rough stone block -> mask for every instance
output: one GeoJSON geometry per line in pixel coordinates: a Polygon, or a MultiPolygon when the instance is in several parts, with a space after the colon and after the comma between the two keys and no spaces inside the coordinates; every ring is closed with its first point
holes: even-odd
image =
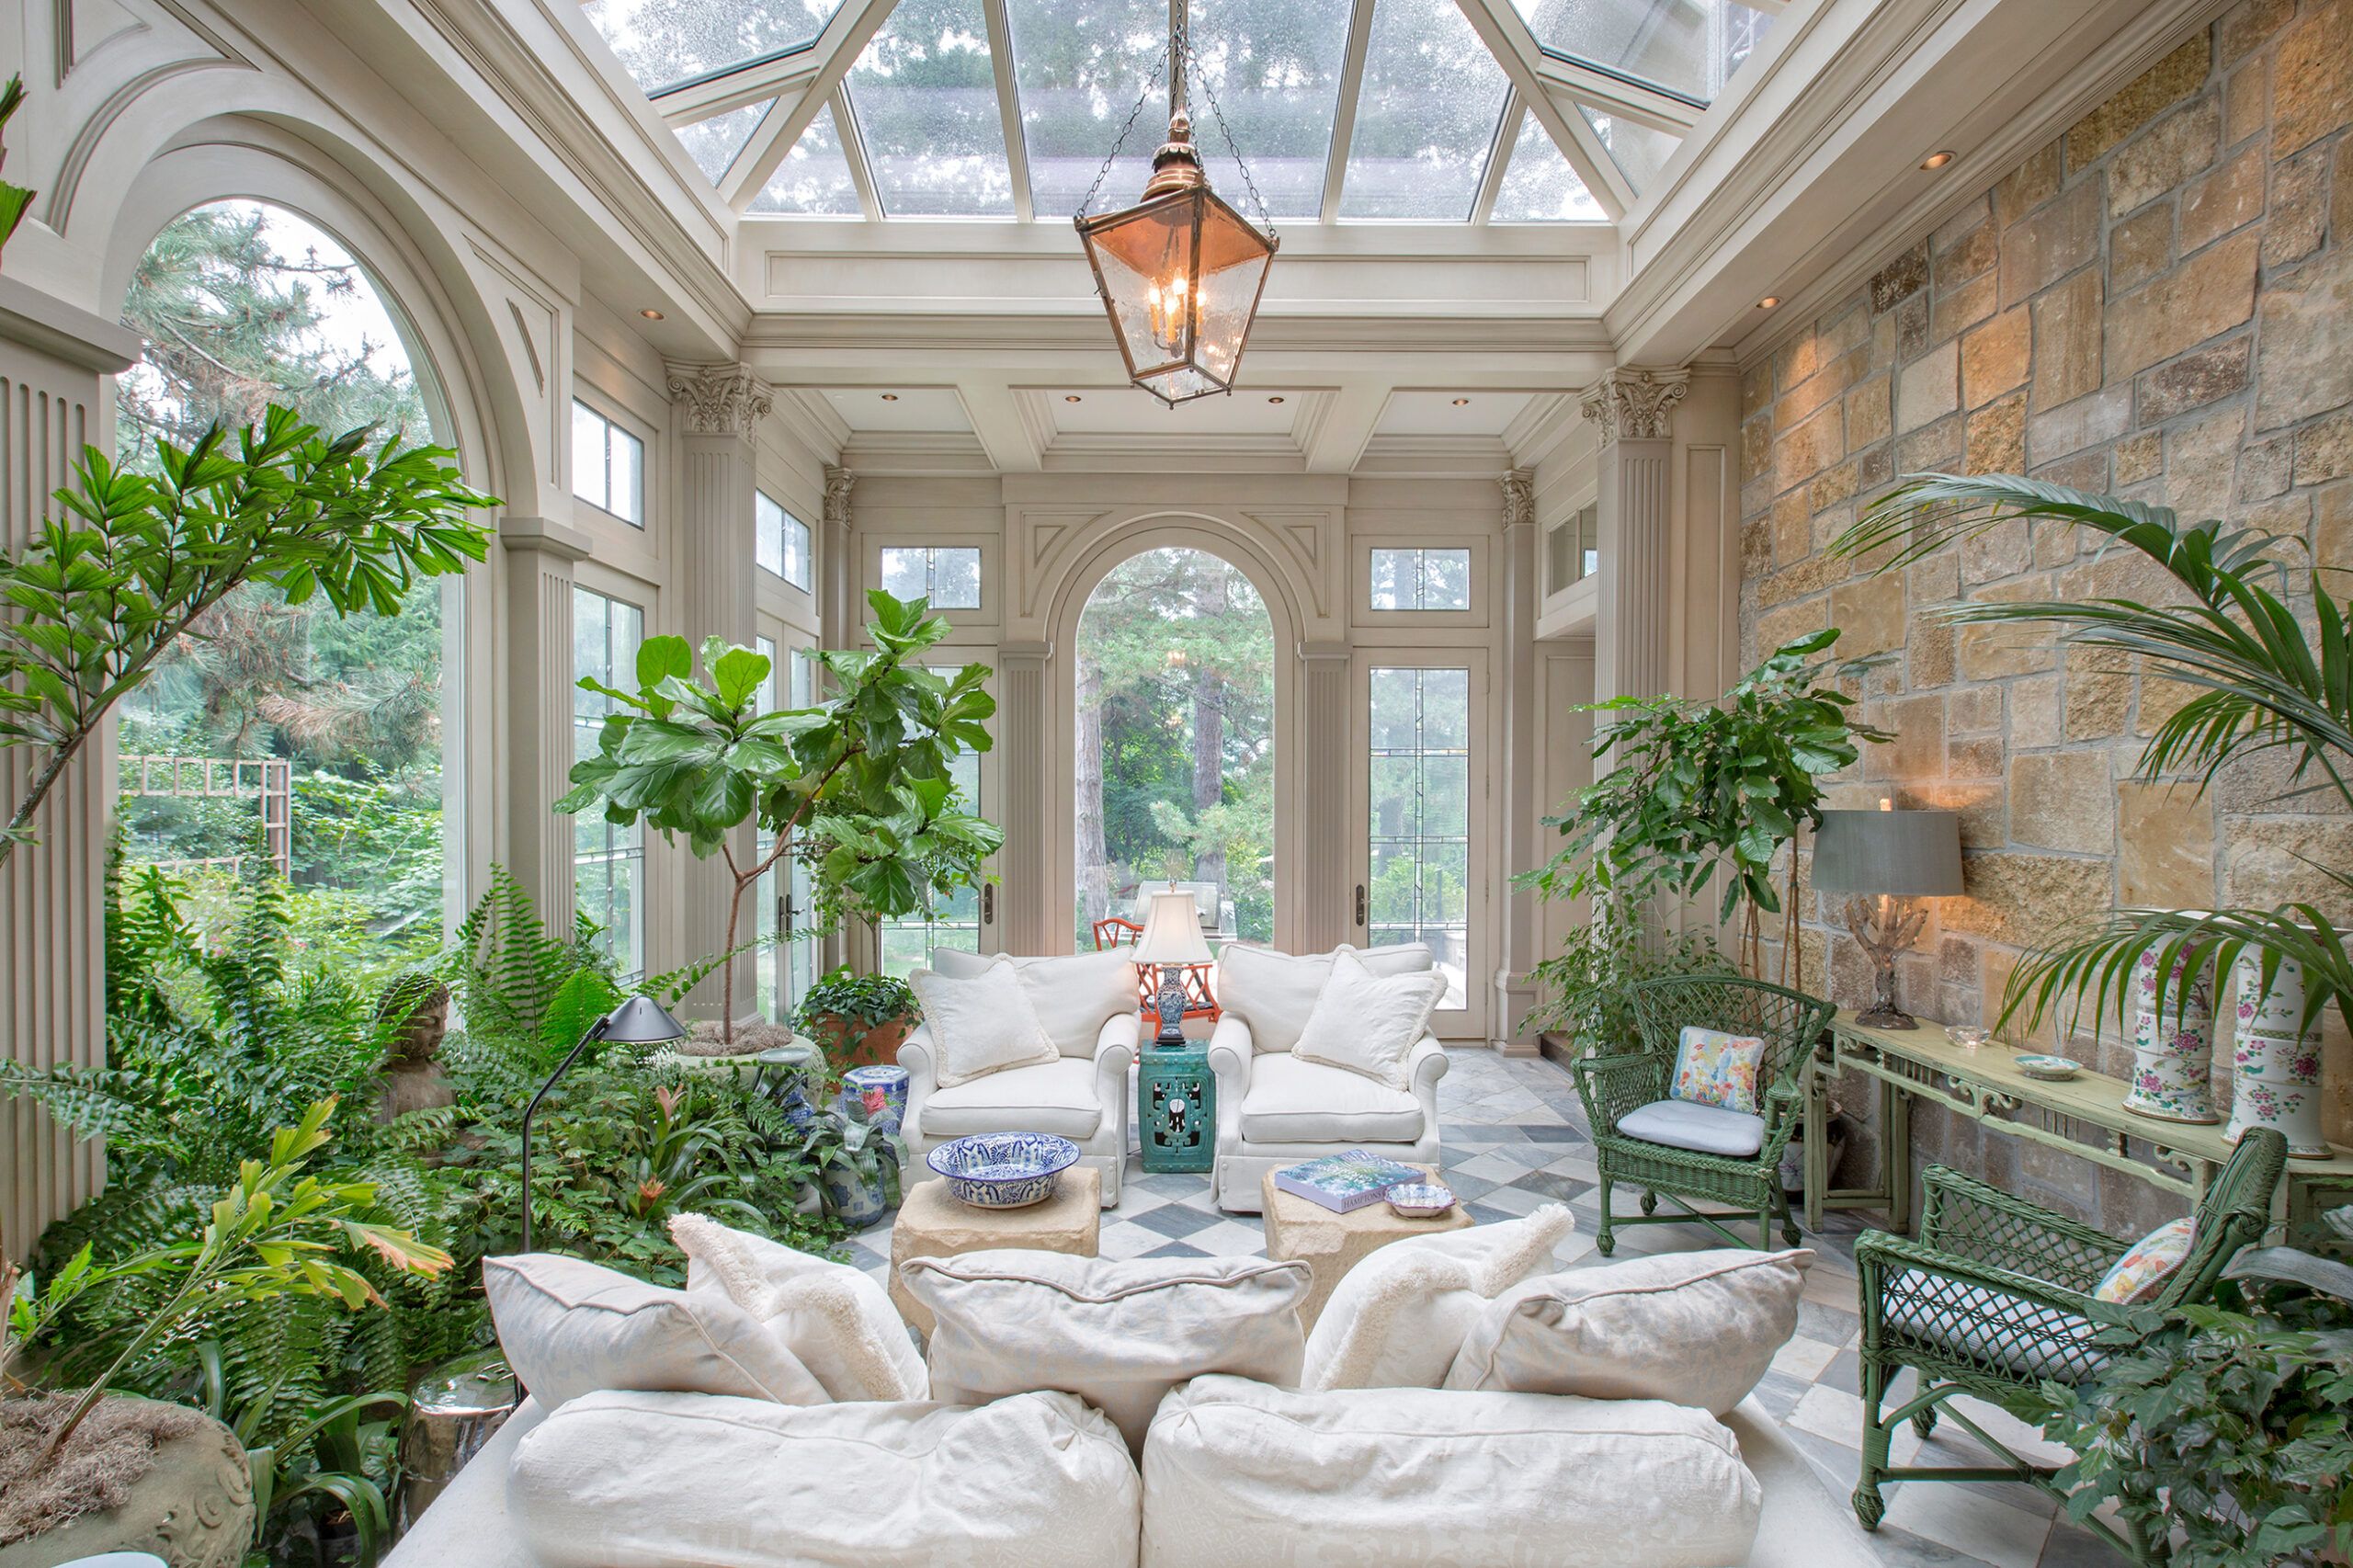
{"type": "Polygon", "coordinates": [[[2250,147],[2189,186],[2180,204],[2180,233],[2183,251],[2194,251],[2261,216],[2265,210],[2267,163],[2261,147],[2250,147]]]}
{"type": "Polygon", "coordinates": [[[2345,353],[2342,338],[2346,322],[2353,321],[2353,244],[2341,244],[2264,290],[2258,323],[2259,343],[2256,429],[2269,430],[2353,403],[2353,354],[2345,353]]]}
{"type": "MultiPolygon", "coordinates": [[[[1999,733],[2002,722],[2002,688],[1996,686],[1973,686],[1951,694],[1948,703],[1948,722],[1955,733],[1999,733]]],[[[1918,637],[1930,625],[1940,625],[1949,630],[1949,623],[1939,619],[1936,621],[1915,620],[1913,634],[1915,642],[1914,652],[1916,657],[1918,637]]]]}
{"type": "Polygon", "coordinates": [[[1831,620],[1844,631],[1836,649],[1843,657],[1853,657],[1890,651],[1903,646],[1904,639],[1904,585],[1901,574],[1881,574],[1853,580],[1833,588],[1831,602],[1831,620]]]}
{"type": "Polygon", "coordinates": [[[2035,297],[2031,302],[2033,351],[2031,403],[2038,410],[2054,407],[2097,390],[2101,383],[2103,282],[2098,267],[2087,267],[2035,297]]]}
{"type": "Polygon", "coordinates": [[[2209,37],[2203,28],[2081,119],[2065,134],[2067,166],[2071,173],[2085,167],[2155,119],[2164,110],[2198,90],[2208,75],[2209,37]]]}
{"type": "Polygon", "coordinates": [[[2340,817],[2260,819],[2236,824],[2225,850],[2222,896],[2228,904],[2268,907],[2286,903],[2312,903],[2336,923],[2353,919],[2353,893],[2323,869],[2353,865],[2353,822],[2340,817]]]}
{"type": "Polygon", "coordinates": [[[1896,357],[1899,361],[1908,361],[1916,358],[1929,347],[1930,314],[1928,296],[1924,292],[1913,295],[1902,302],[1891,317],[1896,324],[1896,357]]]}
{"type": "Polygon", "coordinates": [[[2200,348],[2141,374],[2137,381],[2138,418],[2143,425],[2153,425],[2244,391],[2247,385],[2253,344],[2251,336],[2242,336],[2200,348]]]}
{"type": "Polygon", "coordinates": [[[1936,296],[1931,310],[1929,335],[1932,342],[1942,342],[1994,314],[1997,297],[1997,278],[1990,271],[1936,296]]]}
{"type": "Polygon", "coordinates": [[[1861,450],[1886,439],[1893,432],[1892,373],[1880,373],[1846,394],[1847,445],[1850,450],[1861,450]]]}
{"type": "MultiPolygon", "coordinates": [[[[2109,906],[2112,874],[2109,860],[2016,853],[1979,853],[1964,856],[1965,896],[1943,901],[1938,910],[1944,929],[2004,944],[2029,945],[2049,932],[2078,924],[2109,906]]],[[[1988,949],[1988,968],[1995,955],[1988,949]]]]}
{"type": "Polygon", "coordinates": [[[2225,147],[2234,146],[2265,130],[2269,116],[2269,62],[2268,58],[2250,62],[2234,71],[2228,79],[2224,91],[2223,139],[2225,147]]]}
{"type": "Polygon", "coordinates": [[[1927,243],[1924,240],[1910,248],[1873,276],[1869,286],[1873,312],[1884,312],[1927,286],[1929,276],[1929,255],[1927,243]]]}
{"type": "Polygon", "coordinates": [[[2027,309],[2014,307],[1964,334],[1960,347],[1963,407],[1974,409],[2025,383],[2033,362],[2033,333],[2031,314],[2027,309]]]}
{"type": "Polygon", "coordinates": [[[2328,416],[2297,430],[2294,438],[2293,483],[2298,485],[2314,484],[2353,474],[2353,410],[2328,416]]]}
{"type": "Polygon", "coordinates": [[[2271,211],[2262,239],[2260,260],[2267,270],[2289,267],[2318,249],[2327,225],[2331,148],[2315,145],[2277,165],[2272,172],[2271,211]]]}
{"type": "MultiPolygon", "coordinates": [[[[2213,164],[2220,146],[2221,119],[2219,105],[2210,97],[2172,112],[2116,154],[2108,166],[2109,210],[2111,217],[2120,217],[2169,192],[2213,164]]],[[[2184,250],[2196,248],[2185,238],[2184,250]]]]}
{"type": "Polygon", "coordinates": [[[2230,408],[2169,432],[2167,439],[2168,458],[2164,481],[2169,504],[2188,517],[2201,518],[2221,517],[2228,510],[2234,484],[2235,460],[2245,422],[2244,408],[2230,408]]]}
{"type": "Polygon", "coordinates": [[[2029,450],[2031,460],[2038,464],[2117,438],[2130,426],[2131,402],[2130,387],[2114,386],[2034,415],[2029,423],[2029,450]]]}
{"type": "Polygon", "coordinates": [[[1756,586],[1759,608],[1770,608],[1817,593],[1849,575],[1851,568],[1847,562],[1824,555],[1811,555],[1767,577],[1756,586]]]}
{"type": "Polygon", "coordinates": [[[1777,498],[1768,516],[1774,541],[1774,559],[1781,565],[1792,565],[1811,552],[1813,545],[1805,492],[1793,490],[1777,498]]]}
{"type": "Polygon", "coordinates": [[[1948,342],[1900,370],[1896,392],[1896,426],[1899,432],[1914,431],[1955,412],[1958,407],[1959,348],[1948,342]]]}
{"type": "Polygon", "coordinates": [[[1762,363],[1751,369],[1741,377],[1741,414],[1745,420],[1771,406],[1773,389],[1772,370],[1769,363],[1762,363]]]}
{"type": "Polygon", "coordinates": [[[1958,598],[1960,594],[1959,561],[1957,553],[1949,547],[1912,564],[1907,570],[1907,591],[1911,601],[1916,605],[1943,603],[1958,598]]]}
{"type": "Polygon", "coordinates": [[[2025,470],[2025,438],[2026,394],[2018,392],[1968,415],[1964,454],[1968,472],[1973,474],[2018,473],[2025,470]]]}
{"type": "Polygon", "coordinates": [[[2005,231],[2059,192],[2061,177],[2061,142],[2055,140],[2028,157],[1995,186],[1992,195],[1996,225],[2005,231]]]}
{"type": "Polygon", "coordinates": [[[1942,618],[1915,617],[1905,640],[1907,679],[1913,688],[1931,688],[1950,684],[1956,674],[1957,629],[1942,618]]]}
{"type": "Polygon", "coordinates": [[[1999,778],[2003,773],[2005,752],[1999,738],[1984,737],[1972,739],[1949,739],[1947,750],[1947,772],[1954,779],[1976,779],[1999,778]]]}
{"type": "Polygon", "coordinates": [[[1905,473],[1958,471],[1962,460],[1962,421],[1956,414],[1903,437],[1896,442],[1896,462],[1905,473]]]}
{"type": "Polygon", "coordinates": [[[2273,89],[2273,158],[2286,158],[2353,120],[2353,51],[2346,41],[2353,36],[2353,0],[2329,0],[2308,10],[2282,37],[2278,51],[2273,89]]]}
{"type": "Polygon", "coordinates": [[[2243,504],[2268,501],[2283,494],[2289,488],[2291,473],[2293,439],[2284,433],[2269,439],[2254,442],[2244,448],[2239,456],[2235,498],[2243,504]]]}
{"type": "Polygon", "coordinates": [[[2030,537],[2026,518],[2009,518],[1976,531],[1961,542],[1962,581],[1972,586],[2011,577],[2027,569],[2030,560],[2030,537]]]}
{"type": "Polygon", "coordinates": [[[2216,28],[2221,63],[2228,66],[2245,58],[2279,30],[2295,14],[2295,0],[2244,0],[2223,15],[2216,28]]]}
{"type": "Polygon", "coordinates": [[[2114,838],[2114,804],[2107,752],[2080,748],[2060,752],[2016,756],[2009,761],[2009,824],[2012,842],[2029,846],[2103,855],[2112,852],[2114,838]]]}
{"type": "Polygon", "coordinates": [[[1783,490],[1801,483],[1845,456],[1842,410],[1835,403],[1781,434],[1774,444],[1775,481],[1783,490]]]}
{"type": "Polygon", "coordinates": [[[2005,233],[2003,244],[2000,303],[2006,309],[2096,258],[2099,248],[2101,210],[2097,181],[2085,181],[2005,233]]]}
{"type": "Polygon", "coordinates": [[[2152,431],[2132,436],[2117,442],[2112,449],[2116,482],[2120,485],[2135,484],[2150,478],[2158,472],[2162,467],[2163,447],[2161,433],[2152,431]]]}
{"type": "Polygon", "coordinates": [[[1745,422],[1741,427],[1741,468],[1744,483],[1771,471],[1774,422],[1770,416],[1760,416],[1745,422]]]}
{"type": "Polygon", "coordinates": [[[2245,323],[2254,312],[2258,236],[2249,232],[2212,246],[2134,293],[2109,303],[2106,326],[2107,373],[2113,380],[2130,376],[2245,323]]]}
{"type": "Polygon", "coordinates": [[[2172,264],[2176,213],[2173,202],[2153,205],[2149,209],[2110,230],[2109,258],[2109,285],[2110,291],[2120,295],[2166,269],[2172,264]]]}
{"type": "Polygon", "coordinates": [[[2118,784],[2119,903],[2130,906],[2185,909],[2211,907],[2214,896],[2214,820],[2212,805],[2191,787],[2126,781],[2118,784]]]}
{"type": "Polygon", "coordinates": [[[2077,649],[2069,653],[2064,673],[2064,738],[2072,743],[2123,734],[2131,711],[2133,686],[2131,674],[2121,668],[2117,655],[2077,649]]]}
{"type": "Polygon", "coordinates": [[[1893,733],[1895,740],[1864,748],[1863,759],[1866,779],[1912,780],[1938,778],[1945,775],[1945,697],[1933,693],[1908,697],[1887,704],[1881,726],[1893,733]]]}
{"type": "Polygon", "coordinates": [[[2353,571],[2353,481],[2327,485],[2316,493],[2313,543],[2313,558],[2318,565],[2353,571]]]}
{"type": "Polygon", "coordinates": [[[1981,200],[1939,232],[1934,240],[1934,273],[1940,286],[1947,288],[1994,270],[2000,257],[1999,232],[1991,220],[1989,205],[1981,200]],[[1966,222],[1966,229],[1957,229],[1955,225],[1966,222]]]}

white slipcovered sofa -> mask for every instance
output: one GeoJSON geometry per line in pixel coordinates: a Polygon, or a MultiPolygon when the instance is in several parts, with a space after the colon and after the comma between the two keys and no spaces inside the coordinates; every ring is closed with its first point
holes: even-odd
{"type": "Polygon", "coordinates": [[[1262,1208],[1261,1177],[1271,1170],[1356,1147],[1407,1164],[1437,1165],[1441,1158],[1436,1086],[1449,1068],[1447,1055],[1435,1035],[1426,1033],[1405,1060],[1410,1089],[1396,1089],[1362,1074],[1291,1055],[1339,952],[1352,950],[1375,977],[1431,971],[1432,949],[1418,944],[1294,956],[1237,942],[1222,952],[1217,991],[1222,1014],[1211,1038],[1208,1056],[1217,1085],[1216,1202],[1228,1212],[1257,1213],[1262,1208]]]}
{"type": "Polygon", "coordinates": [[[1130,1078],[1140,1031],[1134,964],[1121,952],[1103,952],[1041,958],[984,957],[942,949],[933,955],[932,964],[942,976],[968,977],[1000,960],[1013,963],[1039,1018],[1061,1055],[1058,1061],[996,1071],[950,1086],[940,1085],[936,1045],[928,1028],[919,1025],[901,1046],[897,1060],[910,1076],[903,1132],[915,1165],[910,1181],[929,1175],[922,1165],[934,1147],[957,1137],[987,1132],[1029,1131],[1063,1136],[1079,1145],[1083,1164],[1100,1171],[1102,1207],[1118,1203],[1130,1135],[1130,1078]]]}

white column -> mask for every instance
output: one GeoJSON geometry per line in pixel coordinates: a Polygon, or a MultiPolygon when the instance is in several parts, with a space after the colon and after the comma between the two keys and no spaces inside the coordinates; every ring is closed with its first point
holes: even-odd
{"type": "Polygon", "coordinates": [[[1673,451],[1673,411],[1687,393],[1688,371],[1621,368],[1608,372],[1582,395],[1582,413],[1600,427],[1598,487],[1600,570],[1596,632],[1596,699],[1623,695],[1648,696],[1670,689],[1673,568],[1671,462],[1673,451]]]}
{"type": "Polygon", "coordinates": [[[556,814],[551,806],[568,789],[573,755],[574,562],[588,556],[592,541],[579,528],[546,518],[506,517],[498,525],[505,559],[506,644],[513,677],[498,745],[509,825],[507,868],[528,891],[551,934],[569,935],[576,914],[574,817],[556,814]]]}
{"type": "MultiPolygon", "coordinates": [[[[772,410],[772,392],[766,383],[741,365],[670,366],[666,384],[678,415],[676,567],[673,581],[677,607],[669,619],[699,653],[705,640],[715,636],[731,644],[752,646],[756,634],[756,434],[757,423],[772,410]]],[[[725,952],[733,881],[723,858],[688,858],[683,866],[680,962],[725,952]]],[[[755,1011],[755,964],[737,963],[735,995],[722,996],[722,971],[716,971],[687,997],[687,1009],[692,1017],[748,1019],[755,1011]]],[[[755,833],[748,822],[729,838],[737,863],[747,865],[754,851],[755,833]]],[[[739,943],[754,929],[747,911],[739,943]]]]}
{"type": "MultiPolygon", "coordinates": [[[[40,842],[19,846],[0,869],[0,1044],[10,1061],[37,1069],[63,1062],[93,1067],[104,1064],[104,870],[117,788],[113,727],[110,722],[66,766],[31,825],[40,842]]],[[[108,377],[126,369],[142,353],[138,336],[116,324],[65,304],[16,279],[0,278],[0,544],[19,552],[53,512],[52,492],[67,484],[86,444],[111,451],[113,414],[108,377]]],[[[0,1249],[20,1260],[28,1255],[41,1227],[93,1196],[103,1183],[102,1146],[63,1132],[30,1101],[0,1101],[0,1249]]],[[[0,812],[12,814],[40,757],[20,745],[0,752],[0,812]]]]}
{"type": "Polygon", "coordinates": [[[1000,857],[1004,882],[999,891],[1001,941],[1005,950],[1025,955],[1064,951],[1071,940],[1070,909],[1074,889],[1051,886],[1050,802],[1057,797],[1047,778],[1050,759],[1060,752],[1049,740],[1050,673],[1055,669],[1050,642],[1001,642],[997,654],[1000,687],[995,745],[1002,756],[1003,809],[995,813],[1006,836],[1000,857]]]}
{"type": "Polygon", "coordinates": [[[1369,947],[1368,928],[1358,920],[1362,846],[1367,828],[1361,803],[1337,809],[1354,762],[1349,748],[1360,743],[1351,681],[1353,648],[1347,641],[1302,642],[1299,649],[1302,669],[1299,733],[1303,765],[1296,770],[1298,798],[1290,816],[1302,838],[1298,858],[1301,884],[1294,904],[1289,950],[1312,953],[1329,950],[1343,942],[1369,947]]]}
{"type": "Polygon", "coordinates": [[[1547,808],[1539,796],[1535,625],[1540,603],[1532,470],[1515,469],[1498,477],[1503,500],[1502,571],[1503,658],[1501,671],[1502,740],[1499,798],[1504,880],[1501,926],[1490,1020],[1490,1044],[1498,1051],[1534,1054],[1536,1036],[1521,1039],[1521,1022],[1536,999],[1529,973],[1539,960],[1537,894],[1511,887],[1510,878],[1537,865],[1542,858],[1540,818],[1547,808]]]}

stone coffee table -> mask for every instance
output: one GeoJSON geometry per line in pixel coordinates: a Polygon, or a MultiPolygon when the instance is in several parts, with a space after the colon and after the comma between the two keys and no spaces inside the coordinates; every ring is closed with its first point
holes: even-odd
{"type": "MultiPolygon", "coordinates": [[[[1302,1327],[1311,1332],[1336,1286],[1347,1271],[1379,1247],[1411,1237],[1470,1228],[1474,1222],[1460,1201],[1441,1217],[1412,1220],[1396,1214],[1381,1200],[1344,1214],[1334,1212],[1307,1199],[1276,1188],[1271,1169],[1261,1178],[1262,1211],[1267,1256],[1273,1261],[1305,1261],[1311,1267],[1312,1288],[1299,1309],[1302,1327]]],[[[1433,1167],[1415,1166],[1434,1182],[1438,1178],[1433,1167]]]]}
{"type": "Polygon", "coordinates": [[[905,1321],[927,1339],[934,1325],[932,1314],[905,1290],[899,1277],[900,1265],[914,1257],[947,1257],[997,1248],[1027,1248],[1093,1258],[1098,1252],[1101,1175],[1095,1167],[1080,1166],[1063,1172],[1052,1199],[1019,1209],[994,1210],[972,1207],[950,1196],[946,1179],[936,1177],[915,1184],[905,1194],[892,1231],[890,1297],[905,1321]]]}

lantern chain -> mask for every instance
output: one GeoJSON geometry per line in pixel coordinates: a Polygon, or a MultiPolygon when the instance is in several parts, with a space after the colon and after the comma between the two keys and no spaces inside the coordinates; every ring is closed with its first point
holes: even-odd
{"type": "Polygon", "coordinates": [[[1219,105],[1207,71],[1193,50],[1188,34],[1184,41],[1184,54],[1193,66],[1193,79],[1198,83],[1212,111],[1212,115],[1270,239],[1278,238],[1274,221],[1241,154],[1230,127],[1219,105]]]}
{"type": "Polygon", "coordinates": [[[1127,119],[1074,216],[1081,218],[1086,216],[1133,130],[1154,88],[1162,85],[1165,75],[1165,62],[1156,67],[1141,92],[1127,119]]]}

